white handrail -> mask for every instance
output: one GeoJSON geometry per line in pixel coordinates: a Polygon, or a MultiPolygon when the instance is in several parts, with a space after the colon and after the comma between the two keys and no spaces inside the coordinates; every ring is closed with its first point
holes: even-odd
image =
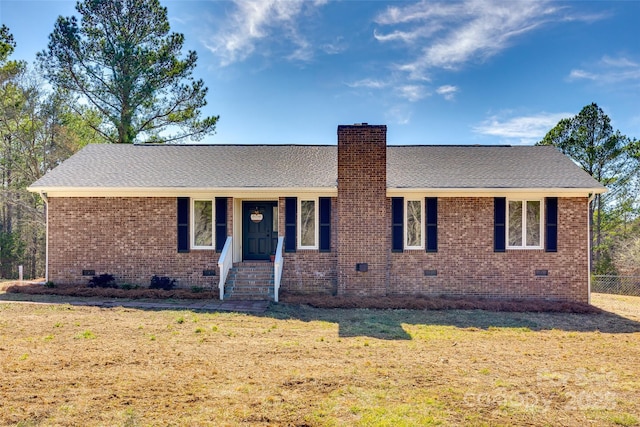
{"type": "Polygon", "coordinates": [[[284,262],[283,253],[284,241],[284,237],[278,237],[277,250],[276,248],[274,267],[274,302],[278,302],[278,296],[280,284],[282,276],[283,266],[284,262]]]}
{"type": "Polygon", "coordinates": [[[227,277],[229,271],[233,265],[232,242],[232,237],[228,236],[218,261],[218,265],[220,273],[219,289],[220,293],[220,300],[223,300],[224,296],[224,288],[227,277]]]}

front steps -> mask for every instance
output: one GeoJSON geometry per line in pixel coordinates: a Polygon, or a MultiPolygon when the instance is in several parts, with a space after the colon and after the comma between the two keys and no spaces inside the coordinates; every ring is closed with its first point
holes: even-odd
{"type": "Polygon", "coordinates": [[[225,285],[224,300],[268,300],[273,301],[274,297],[274,278],[273,263],[267,262],[242,262],[240,263],[235,263],[229,272],[225,285]]]}

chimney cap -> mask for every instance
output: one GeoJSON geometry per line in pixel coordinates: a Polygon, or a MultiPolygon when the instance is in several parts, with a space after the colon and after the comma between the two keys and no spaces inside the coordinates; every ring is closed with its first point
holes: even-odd
{"type": "Polygon", "coordinates": [[[355,123],[354,126],[368,126],[368,123],[364,122],[360,123],[355,123]]]}

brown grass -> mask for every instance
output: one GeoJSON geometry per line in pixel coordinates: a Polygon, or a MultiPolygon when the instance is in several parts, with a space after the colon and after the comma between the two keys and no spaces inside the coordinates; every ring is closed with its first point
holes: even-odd
{"type": "Polygon", "coordinates": [[[0,303],[0,425],[119,425],[123,426],[150,425],[298,425],[390,425],[573,425],[638,426],[640,418],[640,323],[632,317],[640,314],[640,299],[620,301],[603,295],[593,299],[605,310],[622,305],[627,312],[620,316],[607,311],[597,314],[492,312],[477,310],[404,310],[326,309],[290,304],[273,305],[264,316],[165,310],[154,311],[0,303]]]}

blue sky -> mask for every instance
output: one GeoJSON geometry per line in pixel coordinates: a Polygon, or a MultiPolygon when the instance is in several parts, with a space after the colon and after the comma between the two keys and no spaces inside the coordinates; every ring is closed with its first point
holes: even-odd
{"type": "MultiPolygon", "coordinates": [[[[387,125],[389,144],[534,144],[562,118],[576,115],[583,106],[595,101],[611,117],[614,127],[629,136],[640,138],[640,34],[637,26],[640,15],[640,1],[494,1],[484,0],[442,1],[287,1],[265,0],[223,1],[165,0],[173,32],[185,33],[187,49],[197,50],[199,58],[196,73],[210,89],[205,114],[220,114],[217,134],[204,140],[211,143],[267,143],[336,144],[336,125],[364,122],[387,125]]],[[[33,62],[36,52],[45,48],[57,16],[75,14],[75,1],[0,0],[0,21],[9,27],[18,45],[13,58],[33,62]]]]}

